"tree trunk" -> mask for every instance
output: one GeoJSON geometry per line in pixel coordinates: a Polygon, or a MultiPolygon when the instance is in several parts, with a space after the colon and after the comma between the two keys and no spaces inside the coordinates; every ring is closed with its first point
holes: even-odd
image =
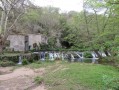
{"type": "Polygon", "coordinates": [[[3,46],[2,37],[0,35],[0,54],[2,54],[3,50],[3,46]]]}
{"type": "Polygon", "coordinates": [[[97,13],[98,12],[94,9],[93,9],[95,13],[96,20],[97,30],[98,34],[100,34],[99,25],[97,13]]]}
{"type": "Polygon", "coordinates": [[[4,36],[3,38],[0,34],[0,54],[3,54],[3,50],[5,46],[5,41],[4,36]]]}
{"type": "Polygon", "coordinates": [[[1,44],[0,47],[0,54],[2,54],[3,50],[1,44]]]}

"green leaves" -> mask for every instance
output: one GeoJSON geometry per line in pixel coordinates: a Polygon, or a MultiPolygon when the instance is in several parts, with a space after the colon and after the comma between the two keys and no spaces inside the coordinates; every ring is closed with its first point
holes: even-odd
{"type": "Polygon", "coordinates": [[[23,16],[22,21],[23,19],[26,23],[26,20],[28,22],[32,22],[37,21],[40,16],[40,12],[39,14],[38,10],[31,9],[23,16]]]}

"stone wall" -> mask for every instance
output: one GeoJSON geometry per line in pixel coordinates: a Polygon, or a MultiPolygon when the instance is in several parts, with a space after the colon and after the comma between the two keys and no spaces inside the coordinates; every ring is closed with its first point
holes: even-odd
{"type": "Polygon", "coordinates": [[[38,46],[40,42],[41,43],[42,42],[41,37],[41,35],[39,33],[38,35],[34,34],[28,34],[29,40],[29,44],[31,47],[32,48],[33,48],[33,44],[36,43],[37,43],[38,46]]]}
{"type": "MultiPolygon", "coordinates": [[[[13,49],[15,50],[13,51],[25,51],[25,35],[9,35],[7,39],[8,40],[10,41],[10,47],[8,48],[13,49]]],[[[44,36],[40,34],[27,34],[28,38],[28,46],[32,46],[30,48],[32,49],[33,48],[33,44],[36,43],[37,43],[38,46],[40,42],[41,43],[47,43],[47,38],[44,36]]]]}
{"type": "Polygon", "coordinates": [[[48,38],[45,36],[41,35],[41,43],[43,43],[47,44],[48,42],[48,38]]]}
{"type": "Polygon", "coordinates": [[[25,42],[24,44],[25,40],[24,42],[24,36],[22,35],[9,35],[7,39],[8,40],[10,41],[10,47],[8,47],[15,50],[13,51],[24,51],[25,47],[25,42]]]}

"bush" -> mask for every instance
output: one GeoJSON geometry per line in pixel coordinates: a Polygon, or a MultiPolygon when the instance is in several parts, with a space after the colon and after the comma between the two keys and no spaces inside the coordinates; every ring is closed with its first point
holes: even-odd
{"type": "Polygon", "coordinates": [[[118,60],[119,57],[115,56],[114,57],[112,56],[110,57],[104,57],[101,59],[101,63],[105,64],[109,64],[114,65],[115,64],[119,64],[119,58],[118,60]]]}
{"type": "Polygon", "coordinates": [[[19,59],[19,56],[15,56],[11,57],[7,57],[7,59],[14,62],[14,63],[18,63],[19,59]]]}
{"type": "Polygon", "coordinates": [[[30,63],[33,63],[34,61],[34,59],[32,55],[27,58],[30,63]]]}
{"type": "Polygon", "coordinates": [[[49,48],[48,44],[43,44],[45,43],[41,44],[40,45],[40,49],[43,50],[48,50],[49,48]]]}
{"type": "Polygon", "coordinates": [[[34,61],[34,59],[28,59],[29,63],[33,63],[34,61]]]}
{"type": "Polygon", "coordinates": [[[10,66],[14,66],[16,64],[14,62],[10,61],[1,61],[0,64],[0,66],[5,67],[10,66]]]}
{"type": "Polygon", "coordinates": [[[33,54],[31,55],[32,59],[33,60],[39,60],[39,55],[37,54],[33,54]]]}
{"type": "Polygon", "coordinates": [[[93,58],[92,54],[89,52],[84,52],[84,57],[87,58],[93,58]]]}
{"type": "Polygon", "coordinates": [[[39,76],[35,77],[34,79],[37,84],[41,84],[43,82],[43,78],[39,76]]]}
{"type": "Polygon", "coordinates": [[[18,63],[19,59],[18,60],[18,56],[4,56],[0,57],[1,62],[2,61],[7,61],[5,60],[10,61],[11,61],[15,63],[18,63]]]}
{"type": "Polygon", "coordinates": [[[28,65],[29,63],[30,62],[26,59],[23,59],[22,64],[23,65],[28,65]]]}

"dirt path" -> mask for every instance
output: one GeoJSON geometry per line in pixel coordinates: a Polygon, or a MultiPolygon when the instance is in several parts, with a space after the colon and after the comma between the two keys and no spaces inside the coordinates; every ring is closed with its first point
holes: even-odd
{"type": "Polygon", "coordinates": [[[29,87],[33,88],[29,90],[45,90],[46,90],[45,87],[45,85],[43,84],[39,85],[38,87],[38,84],[36,88],[36,82],[35,84],[34,79],[35,77],[40,75],[41,77],[45,72],[45,68],[34,69],[26,68],[22,67],[24,68],[21,68],[17,69],[11,73],[3,75],[0,75],[0,90],[28,90],[29,87]]]}
{"type": "Polygon", "coordinates": [[[37,87],[34,89],[32,90],[46,90],[45,87],[44,83],[43,85],[42,83],[41,85],[37,87]]]}
{"type": "Polygon", "coordinates": [[[5,74],[11,73],[13,69],[12,67],[0,67],[0,75],[5,74]]]}
{"type": "Polygon", "coordinates": [[[41,77],[48,72],[45,71],[49,71],[49,70],[53,72],[53,73],[57,71],[62,69],[62,64],[61,66],[58,62],[56,65],[50,66],[46,69],[47,68],[43,68],[35,69],[27,68],[23,67],[16,69],[13,71],[13,68],[9,67],[5,68],[1,68],[0,66],[0,72],[3,74],[0,74],[0,90],[47,90],[45,84],[43,83],[39,85],[34,82],[34,78],[37,76],[41,76],[41,77]]]}

